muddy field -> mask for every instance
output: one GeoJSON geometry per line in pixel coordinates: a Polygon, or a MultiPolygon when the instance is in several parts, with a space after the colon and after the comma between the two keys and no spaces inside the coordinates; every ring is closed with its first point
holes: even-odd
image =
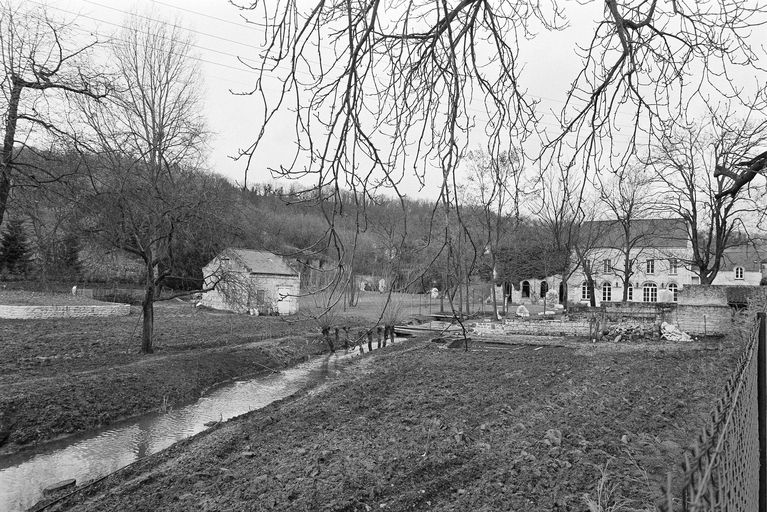
{"type": "Polygon", "coordinates": [[[650,350],[621,353],[558,347],[474,345],[469,352],[440,348],[431,342],[408,342],[365,357],[348,367],[342,376],[325,388],[252,413],[135,464],[59,504],[57,510],[326,510],[341,511],[402,510],[519,511],[652,510],[667,472],[678,467],[684,449],[696,435],[734,363],[739,343],[735,340],[694,351],[650,350]]]}
{"type": "MultiPolygon", "coordinates": [[[[138,310],[125,317],[35,320],[6,320],[0,323],[0,436],[1,452],[10,452],[27,445],[104,425],[119,419],[156,410],[164,404],[172,406],[198,398],[205,389],[229,379],[281,368],[325,349],[318,335],[320,329],[309,319],[237,315],[198,309],[187,303],[173,302],[156,305],[155,340],[155,355],[139,354],[141,328],[138,310]]],[[[363,322],[351,318],[344,321],[352,325],[363,322]]]]}

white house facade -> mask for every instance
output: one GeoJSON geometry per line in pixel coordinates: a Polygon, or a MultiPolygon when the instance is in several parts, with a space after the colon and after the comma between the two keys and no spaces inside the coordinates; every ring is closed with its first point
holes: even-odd
{"type": "MultiPolygon", "coordinates": [[[[561,282],[561,276],[524,280],[506,291],[513,303],[542,303],[544,293],[557,289],[556,298],[561,302],[590,304],[591,300],[587,273],[584,269],[589,267],[594,286],[595,304],[599,305],[603,302],[621,302],[625,291],[628,302],[677,302],[679,293],[686,285],[701,284],[697,270],[689,265],[692,258],[692,248],[683,219],[642,219],[633,221],[631,229],[631,242],[628,252],[629,273],[625,272],[627,260],[626,253],[625,234],[616,221],[597,221],[587,224],[586,228],[593,236],[585,251],[583,261],[572,255],[571,268],[575,268],[568,279],[566,297],[561,282]]],[[[741,285],[758,286],[762,279],[762,263],[758,253],[752,247],[737,247],[726,250],[720,268],[713,285],[741,285]]]]}

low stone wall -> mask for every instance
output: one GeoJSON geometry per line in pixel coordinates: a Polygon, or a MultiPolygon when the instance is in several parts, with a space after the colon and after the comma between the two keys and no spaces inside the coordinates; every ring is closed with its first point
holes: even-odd
{"type": "Polygon", "coordinates": [[[672,322],[673,317],[677,304],[673,303],[630,303],[603,303],[604,314],[601,316],[599,310],[588,314],[596,314],[597,317],[611,323],[620,322],[630,322],[653,323],[672,322]]]}
{"type": "Polygon", "coordinates": [[[590,323],[587,321],[561,321],[531,320],[527,321],[523,320],[505,320],[503,324],[491,322],[480,322],[475,325],[474,332],[478,335],[511,335],[515,334],[528,335],[563,336],[573,335],[580,336],[589,336],[590,323]]]}
{"type": "Polygon", "coordinates": [[[51,306],[24,306],[0,305],[0,318],[9,319],[38,319],[61,318],[100,317],[115,316],[126,316],[130,314],[130,305],[126,304],[113,304],[109,303],[102,305],[51,306]]]}
{"type": "Polygon", "coordinates": [[[722,286],[700,285],[685,285],[683,289],[679,291],[678,300],[680,305],[726,305],[728,304],[726,287],[722,286]]]}
{"type": "Polygon", "coordinates": [[[726,305],[690,305],[680,304],[675,313],[675,318],[673,323],[681,330],[689,334],[697,336],[704,335],[722,335],[726,334],[732,330],[734,326],[734,309],[726,305]]]}

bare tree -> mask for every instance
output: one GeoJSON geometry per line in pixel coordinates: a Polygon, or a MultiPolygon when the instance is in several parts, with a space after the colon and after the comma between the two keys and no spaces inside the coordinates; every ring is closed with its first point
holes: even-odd
{"type": "MultiPolygon", "coordinates": [[[[586,219],[584,213],[584,202],[586,190],[587,180],[572,167],[553,165],[541,172],[538,182],[540,187],[538,192],[540,205],[535,214],[540,217],[541,222],[551,241],[551,253],[561,257],[561,262],[555,262],[551,267],[560,268],[562,273],[562,289],[566,304],[568,295],[568,282],[571,276],[576,272],[580,265],[579,258],[573,257],[578,240],[580,226],[586,219]]],[[[587,250],[586,244],[582,243],[583,251],[587,250]]]]}
{"type": "Polygon", "coordinates": [[[626,168],[614,175],[602,176],[597,175],[601,203],[607,207],[609,219],[605,243],[618,250],[622,258],[622,266],[612,267],[621,280],[623,289],[621,302],[627,302],[631,279],[638,260],[651,237],[661,236],[664,234],[654,232],[653,226],[645,221],[657,209],[653,197],[653,189],[654,177],[640,168],[626,168]]]}
{"type": "MultiPolygon", "coordinates": [[[[90,233],[105,242],[140,257],[144,264],[145,288],[142,306],[143,316],[142,353],[153,352],[154,301],[158,300],[158,288],[172,274],[179,246],[193,242],[200,251],[215,245],[218,239],[198,238],[201,228],[215,222],[222,227],[222,197],[217,199],[217,181],[199,170],[206,135],[200,113],[198,70],[190,56],[191,42],[187,34],[177,26],[133,15],[126,20],[124,29],[112,46],[113,56],[119,67],[117,89],[106,105],[81,104],[91,135],[85,150],[98,155],[97,165],[92,166],[84,208],[86,212],[84,223],[90,233]]],[[[208,229],[216,237],[223,235],[208,229]]]]}
{"type": "Polygon", "coordinates": [[[606,249],[605,236],[609,224],[595,219],[598,213],[596,201],[587,208],[581,208],[574,242],[572,244],[572,256],[575,260],[573,265],[575,269],[580,268],[585,277],[588,290],[589,302],[592,307],[596,307],[596,278],[599,272],[599,263],[603,258],[606,249]]]}
{"type": "MultiPolygon", "coordinates": [[[[523,151],[519,158],[543,158],[545,162],[586,172],[611,162],[614,169],[626,164],[641,141],[647,142],[663,121],[710,96],[743,95],[728,79],[737,68],[752,70],[760,50],[750,47],[749,35],[766,20],[763,6],[750,7],[739,0],[717,0],[707,3],[607,0],[586,41],[580,42],[581,65],[575,76],[563,77],[565,101],[556,131],[546,134],[536,100],[526,92],[521,69],[533,57],[524,55],[524,39],[566,28],[570,15],[588,8],[584,3],[494,2],[475,0],[432,2],[421,0],[389,1],[371,0],[362,2],[243,2],[244,17],[256,16],[265,36],[257,53],[242,61],[260,74],[251,93],[261,99],[260,126],[252,144],[239,154],[249,167],[254,160],[272,121],[288,110],[295,116],[296,154],[290,163],[271,171],[277,176],[313,178],[316,189],[328,192],[340,202],[340,192],[346,188],[362,199],[385,188],[398,195],[405,173],[414,175],[423,184],[436,178],[441,187],[436,206],[444,210],[458,208],[456,172],[474,127],[483,129],[491,159],[518,146],[523,151]],[[624,113],[633,118],[625,133],[629,141],[617,143],[615,118],[624,113]],[[538,136],[546,151],[531,150],[526,142],[538,136]]],[[[327,214],[331,231],[342,208],[334,205],[327,214]]],[[[451,234],[445,230],[443,244],[449,246],[451,234]]]]}
{"type": "Polygon", "coordinates": [[[670,126],[655,145],[649,161],[658,179],[667,189],[661,200],[666,210],[684,219],[692,249],[692,256],[688,262],[699,275],[701,284],[711,284],[718,273],[726,249],[742,243],[750,228],[756,223],[758,214],[763,209],[759,204],[762,194],[740,187],[734,190],[728,184],[730,179],[722,173],[711,173],[712,169],[730,169],[735,162],[740,162],[756,148],[767,145],[767,121],[757,115],[757,119],[735,117],[728,108],[721,112],[712,110],[707,118],[699,123],[670,126]]]}
{"type": "Polygon", "coordinates": [[[72,35],[70,24],[50,18],[44,8],[25,11],[3,1],[0,5],[0,64],[3,74],[1,85],[3,98],[3,142],[0,151],[0,223],[4,218],[11,189],[20,181],[34,186],[62,178],[49,172],[47,166],[34,163],[35,159],[21,158],[24,152],[35,152],[34,143],[39,143],[45,135],[62,136],[68,128],[63,118],[73,97],[102,99],[108,91],[106,77],[95,69],[89,61],[91,51],[97,42],[81,45],[72,43],[81,39],[72,35]]]}
{"type": "Polygon", "coordinates": [[[498,158],[492,158],[486,151],[470,151],[467,157],[469,164],[468,182],[472,187],[473,199],[480,211],[478,221],[482,227],[484,243],[484,253],[489,256],[492,278],[491,294],[494,314],[498,313],[498,298],[496,294],[496,285],[499,279],[498,256],[506,235],[520,222],[520,199],[523,192],[521,183],[522,171],[515,156],[504,153],[498,158]]]}

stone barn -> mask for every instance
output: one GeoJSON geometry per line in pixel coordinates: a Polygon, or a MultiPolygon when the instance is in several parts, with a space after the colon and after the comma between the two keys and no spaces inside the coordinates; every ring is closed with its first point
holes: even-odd
{"type": "Polygon", "coordinates": [[[283,315],[296,314],[298,310],[298,296],[300,292],[300,274],[292,268],[280,257],[270,252],[245,249],[226,249],[216,256],[203,270],[206,288],[213,288],[203,293],[201,304],[215,309],[263,314],[278,314],[283,315]]]}

